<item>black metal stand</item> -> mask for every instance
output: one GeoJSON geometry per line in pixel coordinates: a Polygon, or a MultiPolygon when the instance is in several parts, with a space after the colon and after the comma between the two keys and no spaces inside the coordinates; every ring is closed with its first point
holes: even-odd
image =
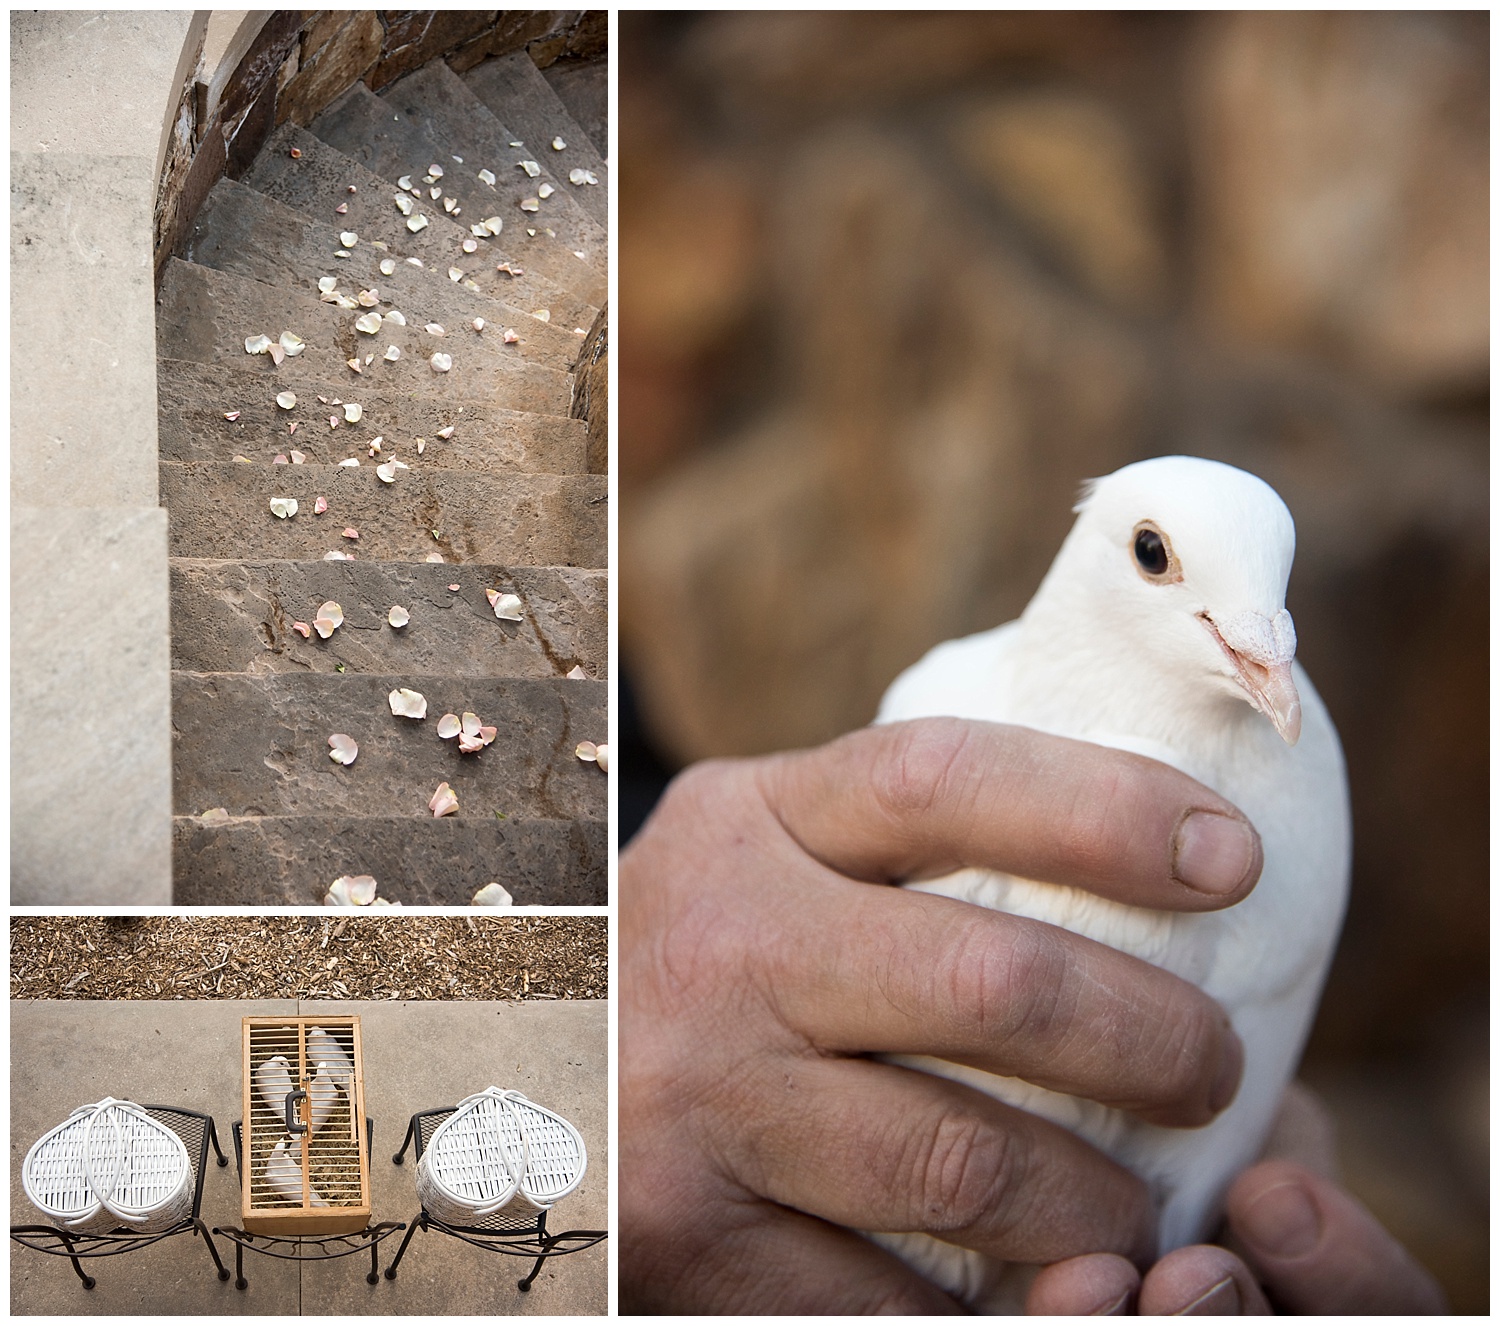
{"type": "MultiPolygon", "coordinates": [[[[405,1222],[383,1222],[349,1234],[316,1236],[312,1235],[290,1236],[284,1235],[252,1234],[237,1227],[215,1227],[213,1232],[230,1240],[235,1246],[235,1287],[242,1291],[249,1285],[243,1271],[243,1253],[247,1250],[285,1260],[310,1262],[335,1259],[370,1250],[371,1268],[366,1278],[368,1284],[379,1284],[378,1245],[393,1234],[406,1228],[405,1222]]],[[[237,1172],[242,1173],[242,1125],[237,1121],[232,1127],[237,1172]]],[[[374,1121],[367,1118],[367,1152],[373,1156],[374,1121]]]]}
{"type": "Polygon", "coordinates": [[[209,1147],[213,1148],[220,1168],[228,1164],[219,1142],[212,1116],[174,1107],[142,1105],[148,1115],[177,1133],[186,1146],[194,1178],[193,1214],[164,1231],[145,1233],[122,1227],[104,1234],[88,1234],[45,1225],[12,1226],[9,1234],[13,1241],[49,1255],[66,1256],[86,1291],[95,1288],[96,1280],[84,1271],[80,1258],[97,1258],[134,1252],[180,1234],[200,1234],[212,1258],[221,1282],[230,1278],[207,1226],[200,1218],[203,1185],[209,1147]]]}
{"type": "MultiPolygon", "coordinates": [[[[385,1272],[386,1279],[395,1279],[401,1262],[417,1229],[432,1230],[457,1238],[483,1251],[535,1259],[530,1272],[516,1285],[521,1292],[528,1292],[547,1258],[579,1252],[606,1239],[608,1231],[574,1230],[553,1234],[546,1231],[546,1211],[537,1211],[534,1216],[497,1213],[472,1226],[456,1225],[439,1219],[423,1209],[410,1223],[395,1258],[385,1272]]],[[[452,1106],[413,1114],[401,1149],[393,1157],[393,1164],[403,1165],[406,1151],[413,1146],[417,1162],[438,1126],[458,1109],[452,1106]]]]}

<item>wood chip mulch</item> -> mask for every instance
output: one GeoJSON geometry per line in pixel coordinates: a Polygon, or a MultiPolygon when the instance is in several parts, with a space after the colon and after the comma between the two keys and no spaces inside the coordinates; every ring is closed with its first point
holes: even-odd
{"type": "Polygon", "coordinates": [[[607,920],[603,917],[445,917],[341,916],[189,917],[12,916],[10,923],[11,999],[233,999],[466,1000],[607,999],[607,920]]]}

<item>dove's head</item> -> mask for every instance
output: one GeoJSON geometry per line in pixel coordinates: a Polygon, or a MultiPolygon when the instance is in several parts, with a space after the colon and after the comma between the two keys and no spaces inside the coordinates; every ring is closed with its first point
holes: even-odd
{"type": "Polygon", "coordinates": [[[1291,670],[1297,639],[1284,600],[1296,539],[1291,515],[1275,491],[1255,476],[1225,464],[1189,457],[1164,457],[1133,464],[1088,485],[1078,507],[1079,519],[1068,539],[1069,562],[1084,573],[1096,627],[1106,627],[1112,646],[1131,650],[1190,686],[1200,684],[1248,703],[1265,716],[1288,744],[1296,744],[1301,729],[1301,703],[1291,670]]]}

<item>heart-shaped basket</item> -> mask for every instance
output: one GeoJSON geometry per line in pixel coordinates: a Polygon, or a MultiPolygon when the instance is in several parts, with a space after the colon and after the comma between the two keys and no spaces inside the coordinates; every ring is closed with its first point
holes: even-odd
{"type": "Polygon", "coordinates": [[[122,1226],[140,1232],[159,1232],[170,1228],[191,1215],[194,1189],[190,1159],[181,1137],[134,1103],[108,1098],[75,1110],[65,1121],[45,1134],[31,1147],[23,1163],[22,1182],[27,1196],[50,1220],[79,1233],[104,1233],[122,1226]]]}
{"type": "Polygon", "coordinates": [[[417,1189],[424,1209],[433,1217],[451,1224],[472,1225],[495,1214],[530,1215],[546,1210],[577,1187],[586,1172],[587,1155],[580,1133],[567,1121],[515,1091],[491,1087],[464,1100],[434,1132],[422,1154],[417,1171],[417,1189]]]}

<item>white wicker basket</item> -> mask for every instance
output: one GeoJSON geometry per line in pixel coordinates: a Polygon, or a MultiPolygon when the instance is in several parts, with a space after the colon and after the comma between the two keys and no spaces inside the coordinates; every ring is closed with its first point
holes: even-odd
{"type": "Polygon", "coordinates": [[[570,1123],[515,1091],[492,1087],[465,1100],[434,1132],[422,1154],[417,1171],[417,1189],[424,1209],[436,1218],[452,1224],[469,1225],[504,1211],[510,1214],[544,1211],[576,1188],[584,1176],[587,1160],[583,1139],[570,1123]]]}
{"type": "Polygon", "coordinates": [[[23,1164],[22,1181],[27,1197],[53,1222],[80,1233],[99,1234],[124,1226],[139,1232],[160,1232],[191,1215],[194,1187],[190,1161],[182,1138],[133,1103],[108,1098],[79,1109],[33,1144],[23,1164]]]}

